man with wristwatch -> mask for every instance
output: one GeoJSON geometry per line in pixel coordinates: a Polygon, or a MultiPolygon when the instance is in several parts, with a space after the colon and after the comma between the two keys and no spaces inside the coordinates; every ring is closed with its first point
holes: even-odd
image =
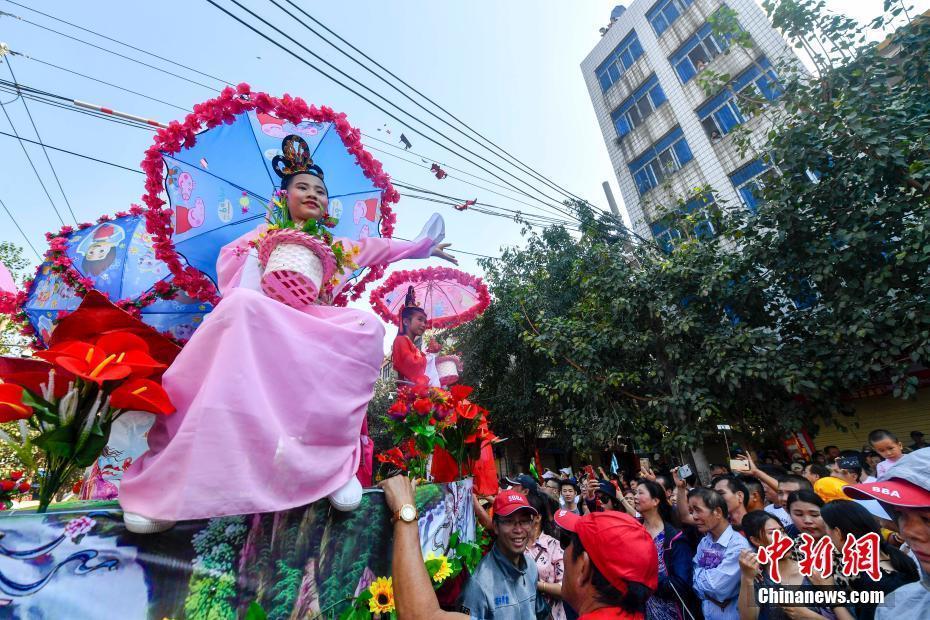
{"type": "MultiPolygon", "coordinates": [[[[652,539],[643,526],[627,515],[614,511],[590,514],[583,517],[560,511],[555,518],[564,531],[565,571],[563,582],[563,598],[581,614],[579,620],[642,620],[645,601],[657,585],[657,560],[652,539]]],[[[395,515],[392,572],[396,610],[399,620],[451,620],[515,618],[526,620],[548,613],[537,608],[499,609],[471,608],[466,614],[441,611],[423,560],[415,514],[413,484],[404,476],[396,476],[381,483],[389,510],[395,515]]],[[[495,512],[525,518],[526,506],[518,509],[505,492],[495,503],[495,512]]],[[[535,589],[535,567],[531,561],[526,572],[527,583],[535,589]]],[[[481,566],[493,561],[494,550],[484,559],[472,579],[481,579],[481,566]]],[[[463,602],[477,599],[479,595],[468,595],[468,584],[463,602]]],[[[499,523],[498,545],[501,540],[501,529],[499,523]]],[[[484,592],[484,585],[473,586],[484,592]]]]}
{"type": "MultiPolygon", "coordinates": [[[[538,571],[535,563],[528,560],[524,553],[532,530],[533,519],[538,513],[521,493],[511,490],[502,492],[496,497],[493,507],[497,538],[490,552],[481,561],[465,586],[460,600],[462,610],[469,618],[503,620],[525,620],[548,615],[548,610],[542,598],[537,596],[538,571]]],[[[426,618],[445,617],[445,612],[440,611],[428,579],[425,585],[418,583],[426,573],[418,574],[412,589],[409,577],[410,563],[418,563],[421,571],[423,566],[419,543],[412,486],[406,478],[394,478],[383,483],[389,508],[393,514],[395,541],[393,566],[395,598],[399,618],[426,618]],[[406,601],[416,601],[411,607],[404,606],[406,601]]]]}

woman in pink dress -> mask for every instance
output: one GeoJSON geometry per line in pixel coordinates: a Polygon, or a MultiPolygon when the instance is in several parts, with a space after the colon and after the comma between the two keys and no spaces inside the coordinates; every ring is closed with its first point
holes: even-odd
{"type": "MultiPolygon", "coordinates": [[[[352,510],[360,503],[362,488],[356,477],[360,459],[360,434],[383,356],[384,327],[373,314],[358,309],[319,304],[300,311],[262,294],[257,253],[249,244],[265,227],[261,227],[222,248],[217,266],[222,302],[210,313],[165,374],[162,382],[178,412],[158,419],[148,435],[149,449],[124,475],[119,496],[127,528],[138,533],[164,531],[180,520],[284,510],[328,497],[338,510],[352,510]]],[[[329,201],[322,170],[307,157],[302,161],[278,156],[275,161],[292,219],[299,223],[326,216],[329,201]]],[[[455,262],[445,251],[443,221],[435,214],[414,241],[370,238],[342,243],[360,248],[355,262],[360,266],[436,256],[455,262]]],[[[352,273],[342,272],[332,295],[336,296],[352,273]]]]}

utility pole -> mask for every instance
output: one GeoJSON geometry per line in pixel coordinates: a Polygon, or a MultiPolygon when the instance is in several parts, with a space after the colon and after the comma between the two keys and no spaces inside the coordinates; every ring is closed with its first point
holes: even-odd
{"type": "Polygon", "coordinates": [[[619,212],[618,206],[613,195],[611,188],[607,180],[602,183],[602,184],[606,197],[607,201],[612,212],[615,217],[622,221],[621,216],[619,212]]]}

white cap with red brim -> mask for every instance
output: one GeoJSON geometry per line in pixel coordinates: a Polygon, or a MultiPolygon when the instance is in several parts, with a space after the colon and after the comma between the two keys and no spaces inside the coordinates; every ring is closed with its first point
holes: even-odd
{"type": "Polygon", "coordinates": [[[930,508],[930,448],[924,448],[903,456],[879,481],[846,486],[843,490],[845,494],[854,499],[873,499],[897,508],[930,508]]]}

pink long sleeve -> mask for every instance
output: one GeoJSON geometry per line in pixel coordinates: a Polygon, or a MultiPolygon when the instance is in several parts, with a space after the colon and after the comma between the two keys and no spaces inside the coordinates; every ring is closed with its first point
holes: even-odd
{"type": "Polygon", "coordinates": [[[375,237],[369,237],[353,243],[360,248],[360,253],[355,262],[360,266],[369,266],[379,264],[390,263],[409,258],[428,258],[435,243],[432,239],[427,237],[417,241],[405,241],[394,239],[375,237]]]}
{"type": "Polygon", "coordinates": [[[248,253],[252,249],[249,242],[260,234],[265,227],[263,225],[248,232],[237,239],[221,248],[217,263],[217,270],[218,284],[221,295],[225,294],[230,289],[239,285],[246,264],[248,253]]]}

